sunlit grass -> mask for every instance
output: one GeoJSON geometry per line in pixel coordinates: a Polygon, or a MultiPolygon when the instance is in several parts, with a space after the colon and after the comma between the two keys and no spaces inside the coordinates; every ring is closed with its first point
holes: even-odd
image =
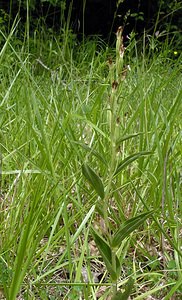
{"type": "Polygon", "coordinates": [[[0,118],[2,165],[0,215],[0,286],[7,299],[13,300],[19,295],[25,299],[105,299],[111,290],[112,283],[92,237],[92,227],[105,237],[108,230],[112,233],[116,231],[124,221],[149,210],[154,210],[154,214],[139,229],[123,240],[117,252],[122,268],[117,287],[122,290],[130,277],[134,278],[134,286],[131,292],[131,299],[146,299],[150,295],[159,299],[169,299],[174,295],[180,298],[182,280],[181,271],[181,213],[181,113],[182,84],[180,60],[172,61],[161,54],[148,60],[147,57],[125,51],[124,63],[130,61],[130,69],[120,85],[116,100],[117,114],[116,119],[117,123],[115,153],[117,166],[124,166],[125,159],[136,154],[136,159],[127,164],[117,175],[110,177],[112,136],[108,116],[112,90],[108,62],[110,56],[115,62],[115,52],[100,41],[89,41],[82,45],[77,44],[76,39],[70,39],[64,48],[57,38],[46,39],[44,47],[37,47],[36,41],[29,40],[29,52],[24,44],[20,45],[11,37],[5,39],[3,51],[1,51],[0,82],[1,86],[0,97],[0,118]],[[105,190],[110,186],[107,196],[107,215],[108,219],[106,225],[103,203],[97,192],[82,174],[83,163],[88,164],[101,179],[105,190]],[[137,154],[148,152],[147,156],[137,154]]]}

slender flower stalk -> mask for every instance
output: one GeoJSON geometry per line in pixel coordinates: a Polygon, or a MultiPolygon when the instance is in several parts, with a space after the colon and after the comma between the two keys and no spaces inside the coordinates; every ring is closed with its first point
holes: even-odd
{"type": "MultiPolygon", "coordinates": [[[[107,186],[104,201],[104,218],[106,226],[106,231],[108,235],[108,239],[111,245],[111,234],[110,230],[108,214],[109,200],[112,196],[112,192],[111,190],[113,178],[118,164],[116,143],[118,136],[118,126],[119,122],[118,107],[119,96],[121,89],[122,81],[123,65],[124,49],[122,33],[124,28],[119,27],[115,37],[117,37],[116,44],[116,59],[115,64],[110,58],[108,63],[109,65],[109,76],[111,89],[111,93],[109,98],[108,119],[109,126],[110,132],[110,167],[107,186]]],[[[112,265],[114,270],[116,271],[116,255],[115,251],[112,251],[112,265]]],[[[115,294],[117,290],[117,280],[113,282],[113,294],[115,294]]]]}

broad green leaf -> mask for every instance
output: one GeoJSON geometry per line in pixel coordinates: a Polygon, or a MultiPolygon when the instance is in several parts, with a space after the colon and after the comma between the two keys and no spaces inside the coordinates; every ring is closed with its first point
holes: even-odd
{"type": "Polygon", "coordinates": [[[151,154],[152,152],[147,151],[143,151],[141,152],[140,152],[133,154],[129,156],[119,163],[119,164],[116,170],[114,175],[117,175],[119,173],[127,166],[137,159],[142,156],[146,156],[151,154]]]}
{"type": "Polygon", "coordinates": [[[124,222],[115,234],[114,234],[112,242],[112,247],[119,247],[122,241],[131,233],[141,225],[142,225],[147,218],[152,215],[154,211],[151,211],[144,213],[130,219],[124,222]]]}
{"type": "Polygon", "coordinates": [[[116,254],[114,253],[112,253],[112,249],[102,236],[100,236],[92,227],[92,234],[96,244],[105,264],[107,269],[110,274],[112,279],[115,280],[117,280],[120,274],[121,268],[119,260],[116,254]],[[116,269],[113,268],[112,263],[112,256],[115,255],[116,267],[116,269]]]}
{"type": "Polygon", "coordinates": [[[96,191],[101,198],[103,199],[104,197],[104,187],[102,182],[98,175],[86,164],[83,164],[82,167],[82,172],[83,174],[92,186],[96,191]]]}
{"type": "Polygon", "coordinates": [[[123,292],[118,292],[120,291],[116,292],[116,293],[112,298],[111,300],[127,300],[131,294],[132,293],[132,289],[134,284],[134,279],[132,278],[130,278],[127,283],[125,287],[125,291],[123,292]]]}

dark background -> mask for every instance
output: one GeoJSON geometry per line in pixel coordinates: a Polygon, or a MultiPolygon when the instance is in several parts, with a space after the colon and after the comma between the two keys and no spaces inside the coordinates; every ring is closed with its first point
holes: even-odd
{"type": "MultiPolygon", "coordinates": [[[[154,28],[157,30],[163,30],[170,26],[174,30],[181,31],[182,23],[182,17],[180,17],[182,12],[181,5],[182,2],[177,0],[167,0],[163,1],[159,0],[123,0],[118,6],[118,1],[114,0],[49,0],[45,1],[37,0],[29,0],[30,29],[33,31],[36,27],[38,23],[43,25],[56,31],[60,31],[68,23],[71,30],[79,36],[86,35],[99,35],[103,38],[107,39],[115,33],[119,25],[124,25],[126,35],[133,30],[139,35],[143,33],[144,29],[151,33],[153,32],[154,28]],[[155,28],[156,20],[159,15],[159,20],[157,28],[155,28]]],[[[21,19],[22,24],[26,22],[27,14],[27,0],[0,0],[0,13],[1,23],[5,13],[7,14],[9,19],[8,21],[9,27],[17,14],[21,19]]]]}

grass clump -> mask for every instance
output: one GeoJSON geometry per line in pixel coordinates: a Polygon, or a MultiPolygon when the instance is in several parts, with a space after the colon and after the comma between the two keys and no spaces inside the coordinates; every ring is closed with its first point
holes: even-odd
{"type": "Polygon", "coordinates": [[[65,45],[52,35],[45,42],[45,49],[37,47],[35,40],[18,44],[13,41],[13,29],[8,38],[3,33],[4,45],[0,54],[1,102],[0,108],[1,148],[2,160],[0,218],[0,283],[2,294],[8,299],[22,298],[27,299],[119,299],[147,299],[151,296],[155,299],[180,299],[182,279],[181,274],[181,189],[181,148],[180,143],[181,121],[181,96],[182,98],[180,59],[174,61],[161,54],[147,57],[143,51],[143,56],[131,50],[131,44],[124,50],[122,39],[122,27],[117,32],[116,51],[108,48],[99,40],[87,41],[80,45],[73,38],[65,45]]]}

